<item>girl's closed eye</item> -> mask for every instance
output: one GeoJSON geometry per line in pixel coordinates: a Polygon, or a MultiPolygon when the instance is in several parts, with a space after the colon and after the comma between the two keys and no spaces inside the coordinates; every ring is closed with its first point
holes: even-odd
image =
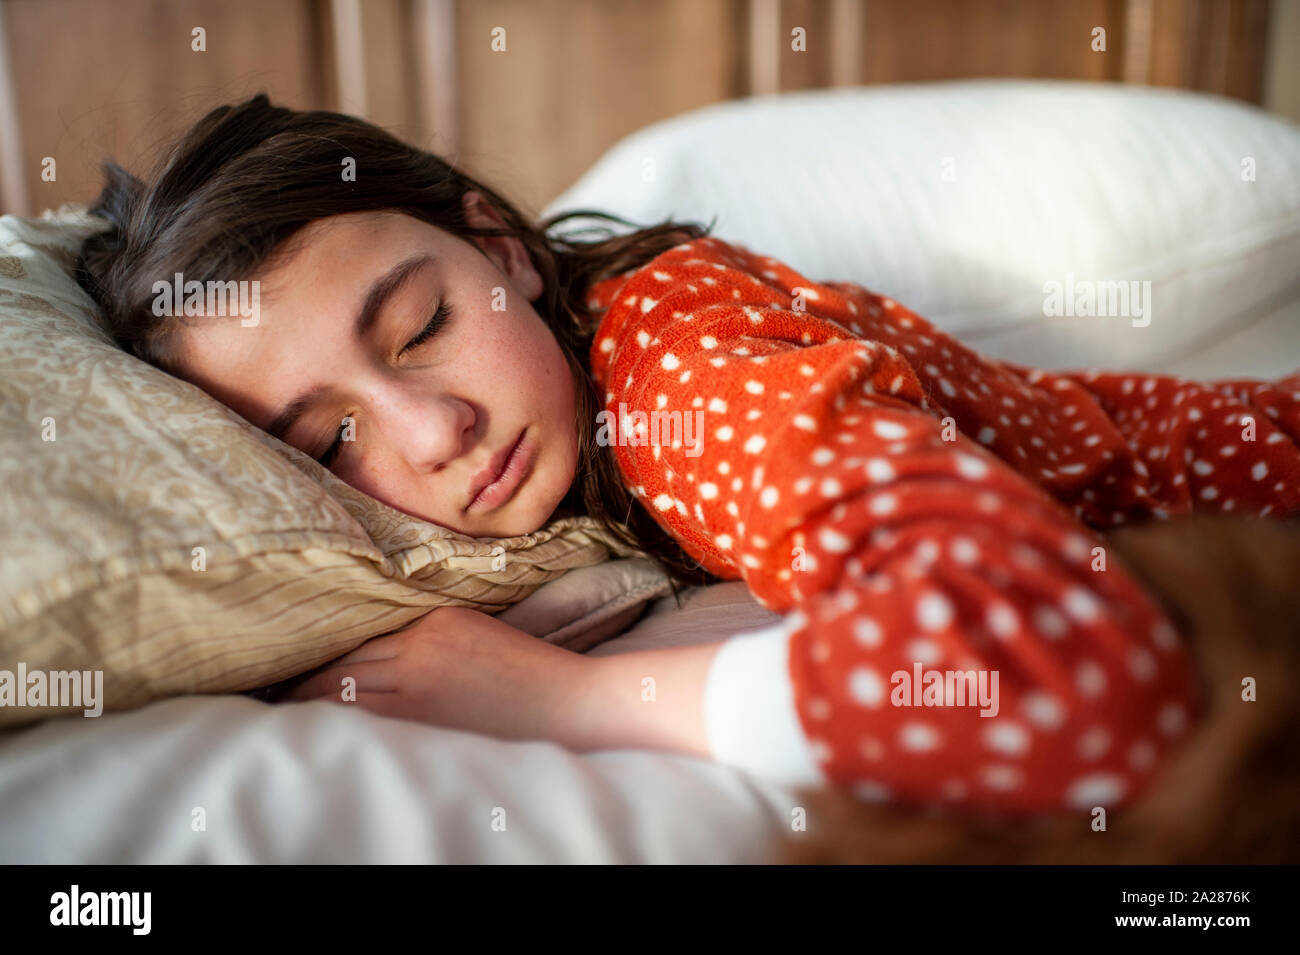
{"type": "Polygon", "coordinates": [[[402,349],[399,354],[404,354],[408,351],[419,346],[431,338],[444,326],[451,316],[451,307],[445,302],[441,302],[423,329],[412,338],[402,349]]]}
{"type": "MultiPolygon", "coordinates": [[[[451,318],[451,306],[445,302],[441,302],[426,324],[399,352],[399,356],[427,342],[441,330],[451,318]]],[[[334,440],[324,452],[315,459],[325,467],[331,466],[342,449],[346,431],[351,419],[345,416],[341,423],[334,440]]]]}
{"type": "Polygon", "coordinates": [[[319,463],[328,468],[333,464],[342,449],[342,445],[346,437],[347,430],[353,419],[349,416],[344,416],[334,440],[328,448],[320,455],[316,459],[319,463]]]}

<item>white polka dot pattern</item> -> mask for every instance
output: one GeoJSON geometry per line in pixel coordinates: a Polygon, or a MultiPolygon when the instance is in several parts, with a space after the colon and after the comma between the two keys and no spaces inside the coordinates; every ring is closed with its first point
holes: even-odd
{"type": "Polygon", "coordinates": [[[674,247],[637,270],[595,285],[588,298],[601,319],[589,355],[606,407],[704,414],[698,448],[624,444],[613,449],[626,482],[654,517],[705,567],[723,578],[743,578],[763,605],[792,615],[789,666],[799,718],[828,779],[876,797],[915,802],[943,800],[1004,811],[1083,810],[1129,799],[1194,725],[1203,705],[1190,659],[1172,626],[1124,569],[1106,556],[1092,529],[1206,508],[1284,517],[1300,513],[1300,379],[1201,383],[1159,375],[1045,372],[984,359],[900,304],[849,282],[815,282],[742,246],[706,237],[674,247]],[[920,691],[904,696],[900,677],[929,671],[997,675],[997,708],[963,705],[949,687],[929,706],[920,691]]]}

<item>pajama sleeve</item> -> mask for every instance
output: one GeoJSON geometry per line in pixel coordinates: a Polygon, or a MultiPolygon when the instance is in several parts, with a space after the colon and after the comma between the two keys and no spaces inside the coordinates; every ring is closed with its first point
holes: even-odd
{"type": "MultiPolygon", "coordinates": [[[[714,757],[785,785],[830,781],[873,800],[934,801],[1015,812],[1119,805],[1143,785],[1201,707],[1201,693],[1188,654],[1167,619],[1091,531],[1029,474],[1044,457],[1028,443],[1083,399],[1071,388],[1035,388],[1010,368],[982,358],[900,305],[849,283],[814,283],[774,260],[710,237],[665,252],[618,286],[592,342],[592,368],[614,427],[605,435],[634,494],[700,564],[724,578],[743,578],[761,604],[784,615],[780,625],[725,640],[708,675],[705,724],[714,757]]],[[[1052,470],[1058,482],[1080,480],[1067,462],[1052,470]]]]}

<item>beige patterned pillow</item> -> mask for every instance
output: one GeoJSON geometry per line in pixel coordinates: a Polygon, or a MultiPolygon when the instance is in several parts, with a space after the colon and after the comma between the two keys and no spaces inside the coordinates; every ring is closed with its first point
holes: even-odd
{"type": "Polygon", "coordinates": [[[35,700],[18,684],[19,664],[33,672],[103,670],[102,709],[123,710],[175,693],[238,691],[263,686],[311,668],[446,603],[497,613],[570,569],[633,554],[587,518],[561,520],[533,534],[496,541],[470,538],[400,513],[342,483],[312,459],[254,427],[195,387],[167,375],[117,348],[94,323],[94,305],[70,274],[82,238],[106,225],[79,206],[67,206],[36,219],[0,218],[0,727],[86,710],[85,706],[17,705],[35,700]]]}

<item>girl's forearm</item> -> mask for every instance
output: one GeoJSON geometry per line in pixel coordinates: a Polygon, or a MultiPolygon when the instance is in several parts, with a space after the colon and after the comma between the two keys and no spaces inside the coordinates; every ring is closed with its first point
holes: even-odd
{"type": "Polygon", "coordinates": [[[710,667],[722,643],[718,642],[701,645],[625,653],[604,657],[589,658],[577,693],[570,697],[566,717],[562,723],[561,742],[580,751],[616,748],[647,748],[707,757],[709,753],[704,716],[704,691],[710,667]]]}

